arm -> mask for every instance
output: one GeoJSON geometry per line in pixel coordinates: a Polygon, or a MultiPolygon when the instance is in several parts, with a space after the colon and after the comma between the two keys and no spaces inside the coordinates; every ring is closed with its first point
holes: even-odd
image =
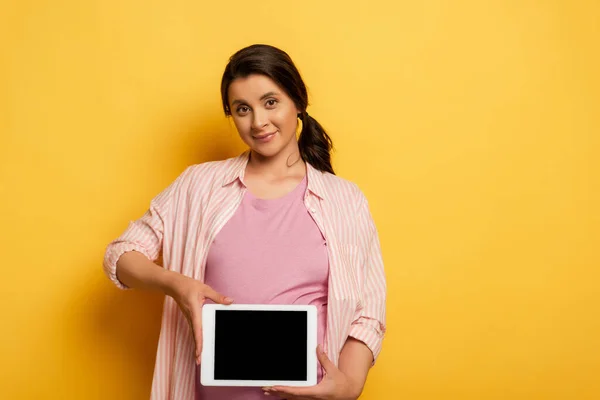
{"type": "Polygon", "coordinates": [[[264,387],[263,390],[266,395],[276,395],[282,398],[290,400],[326,399],[337,400],[356,400],[362,392],[368,372],[373,361],[372,352],[365,344],[352,338],[348,338],[340,354],[339,367],[330,361],[319,344],[317,351],[317,357],[325,370],[325,375],[318,385],[310,387],[296,387],[284,386],[264,387]]]}
{"type": "MultiPolygon", "coordinates": [[[[104,259],[104,271],[117,287],[124,289],[134,288],[150,290],[158,290],[173,298],[188,321],[196,344],[196,362],[199,364],[202,344],[201,313],[205,298],[209,298],[216,303],[229,304],[234,300],[225,297],[201,282],[181,274],[161,267],[153,262],[158,258],[163,245],[163,239],[165,228],[165,220],[169,221],[168,214],[165,210],[170,210],[172,199],[177,196],[177,192],[186,174],[185,172],[172,184],[152,201],[149,210],[139,219],[131,223],[125,232],[118,238],[108,245],[104,259]]],[[[187,173],[192,170],[188,168],[187,173]]]]}
{"type": "Polygon", "coordinates": [[[382,341],[385,331],[385,312],[386,284],[380,245],[377,231],[365,198],[362,195],[361,204],[357,213],[357,218],[362,245],[365,250],[366,257],[361,269],[361,307],[358,311],[352,324],[349,335],[341,351],[338,364],[338,368],[348,379],[351,390],[352,398],[358,398],[363,390],[369,370],[374,363],[381,350],[382,341]]]}
{"type": "Polygon", "coordinates": [[[366,381],[368,372],[373,362],[373,354],[367,345],[360,341],[353,338],[349,337],[346,342],[341,352],[338,365],[339,370],[347,376],[351,387],[351,391],[353,398],[358,398],[362,392],[366,381]]]}
{"type": "Polygon", "coordinates": [[[360,244],[366,254],[363,264],[360,269],[361,273],[359,277],[361,290],[361,306],[357,311],[348,336],[350,336],[362,342],[371,350],[374,363],[380,353],[384,334],[386,329],[385,325],[386,305],[386,284],[383,261],[377,229],[371,215],[366,198],[361,194],[360,205],[357,211],[357,222],[359,229],[360,244]]]}
{"type": "Polygon", "coordinates": [[[131,251],[123,254],[117,262],[116,269],[116,276],[119,282],[129,288],[143,289],[148,290],[158,290],[168,295],[173,296],[172,290],[170,290],[174,285],[174,283],[180,274],[163,268],[153,262],[144,255],[136,251],[131,251]]]}
{"type": "Polygon", "coordinates": [[[155,275],[159,268],[165,270],[152,262],[158,259],[163,243],[163,239],[167,214],[164,210],[169,204],[177,181],[152,200],[149,208],[142,217],[130,223],[124,232],[107,246],[103,263],[104,271],[109,278],[118,288],[127,289],[135,287],[142,288],[149,286],[158,289],[155,275]],[[144,270],[149,269],[155,273],[149,278],[154,282],[146,282],[144,270]],[[128,254],[134,252],[136,254],[128,254]]]}
{"type": "Polygon", "coordinates": [[[165,232],[173,228],[171,222],[174,208],[178,198],[184,193],[193,171],[192,167],[188,167],[177,179],[155,197],[151,201],[148,209],[141,218],[131,222],[123,233],[109,244],[106,249],[103,266],[106,274],[115,285],[122,289],[136,288],[145,289],[164,289],[164,283],[162,278],[173,275],[154,263],[158,258],[162,249],[165,232]]]}
{"type": "Polygon", "coordinates": [[[173,298],[180,308],[189,323],[196,346],[196,364],[200,363],[202,344],[202,305],[206,297],[220,304],[230,304],[234,301],[218,293],[208,286],[194,279],[172,271],[167,270],[155,264],[144,255],[135,251],[131,251],[122,255],[117,263],[116,274],[120,282],[130,288],[153,290],[158,290],[173,298]]]}
{"type": "Polygon", "coordinates": [[[300,388],[279,386],[262,388],[267,395],[274,394],[287,399],[321,399],[354,400],[358,398],[362,392],[368,372],[381,350],[381,345],[385,329],[385,310],[386,288],[384,271],[378,235],[365,198],[361,195],[356,215],[360,246],[364,251],[365,256],[360,267],[360,304],[357,310],[347,339],[341,351],[337,368],[320,348],[317,352],[317,357],[327,373],[319,385],[307,388],[300,388]]]}

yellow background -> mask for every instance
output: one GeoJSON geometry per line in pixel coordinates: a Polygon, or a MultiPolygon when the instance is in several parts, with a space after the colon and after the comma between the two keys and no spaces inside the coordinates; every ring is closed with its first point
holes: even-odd
{"type": "Polygon", "coordinates": [[[339,175],[358,183],[369,199],[380,232],[388,281],[388,332],[380,360],[370,374],[363,398],[420,400],[473,399],[600,399],[600,58],[600,4],[596,1],[300,1],[223,2],[134,0],[3,1],[0,17],[0,216],[2,330],[0,334],[0,399],[146,399],[149,395],[160,317],[160,295],[116,290],[100,272],[104,246],[144,212],[150,200],[190,164],[232,156],[244,149],[232,124],[221,113],[219,92],[220,76],[230,54],[251,43],[270,43],[290,52],[309,86],[312,102],[309,112],[328,129],[337,147],[333,163],[339,175]]]}

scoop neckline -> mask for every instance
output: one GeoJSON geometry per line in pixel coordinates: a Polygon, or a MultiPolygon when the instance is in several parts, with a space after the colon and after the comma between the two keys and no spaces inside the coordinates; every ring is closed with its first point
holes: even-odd
{"type": "Polygon", "coordinates": [[[275,198],[268,199],[256,197],[250,190],[246,189],[246,194],[251,201],[254,206],[261,208],[269,208],[286,202],[290,197],[296,197],[295,195],[301,188],[306,187],[307,177],[306,174],[299,183],[290,191],[282,196],[275,198]]]}

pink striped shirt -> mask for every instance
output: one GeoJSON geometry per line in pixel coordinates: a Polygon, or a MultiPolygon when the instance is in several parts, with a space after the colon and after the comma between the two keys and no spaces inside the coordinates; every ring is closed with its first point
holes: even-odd
{"type": "MultiPolygon", "coordinates": [[[[386,287],[383,263],[377,231],[365,197],[356,185],[334,175],[319,171],[307,164],[307,187],[304,202],[328,243],[329,269],[327,329],[324,348],[329,358],[337,364],[342,347],[349,336],[364,342],[372,350],[375,360],[379,354],[385,329],[385,309],[386,287]]],[[[166,268],[203,281],[209,247],[220,230],[233,215],[243,198],[246,190],[242,181],[250,153],[246,152],[235,158],[190,166],[168,187],[153,199],[147,212],[138,220],[131,222],[123,234],[108,245],[104,259],[104,269],[109,278],[120,288],[127,289],[116,277],[116,264],[120,256],[127,251],[138,251],[154,261],[161,253],[166,268]]],[[[153,381],[151,399],[194,399],[195,379],[194,343],[188,323],[173,299],[166,295],[164,306],[153,381]]]]}

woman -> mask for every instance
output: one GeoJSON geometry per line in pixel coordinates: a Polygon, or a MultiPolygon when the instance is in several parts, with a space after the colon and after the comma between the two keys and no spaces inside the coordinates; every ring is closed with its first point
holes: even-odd
{"type": "MultiPolygon", "coordinates": [[[[361,392],[369,369],[379,354],[385,327],[385,303],[386,287],[378,236],[365,198],[357,186],[334,175],[330,160],[331,140],[319,123],[307,113],[308,99],[306,87],[290,57],[283,51],[268,45],[253,45],[239,51],[231,57],[223,75],[221,93],[225,114],[232,118],[241,138],[250,150],[235,158],[189,166],[171,185],[151,201],[149,210],[107,248],[104,263],[105,272],[118,287],[160,290],[166,294],[152,389],[152,399],[264,399],[264,394],[287,399],[357,399],[361,392]],[[205,300],[231,305],[234,298],[237,303],[314,304],[318,309],[319,361],[322,368],[317,386],[307,388],[276,387],[270,388],[210,388],[201,386],[198,379],[201,344],[201,307],[205,300]],[[164,268],[153,263],[162,252],[164,268]]],[[[265,354],[278,363],[277,354],[265,354]]]]}

